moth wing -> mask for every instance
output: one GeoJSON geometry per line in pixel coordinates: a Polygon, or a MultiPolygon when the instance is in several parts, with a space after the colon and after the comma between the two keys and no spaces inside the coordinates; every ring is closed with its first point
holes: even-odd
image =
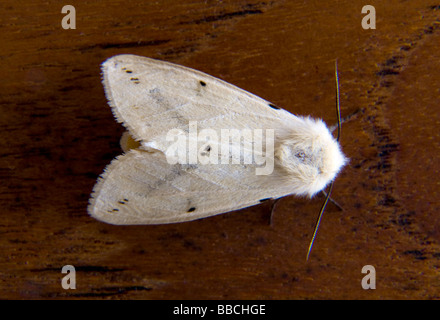
{"type": "MultiPolygon", "coordinates": [[[[199,132],[203,129],[274,129],[276,138],[300,121],[297,117],[256,96],[218,79],[198,71],[169,63],[132,55],[121,55],[110,58],[102,64],[103,81],[107,98],[118,121],[123,123],[135,139],[141,142],[142,146],[113,160],[95,186],[88,212],[97,219],[114,224],[161,224],[193,220],[258,204],[264,199],[281,197],[291,193],[291,185],[277,166],[271,175],[256,175],[257,164],[169,164],[165,155],[171,143],[166,140],[167,132],[178,128],[187,133],[190,121],[195,121],[199,132]]],[[[241,146],[246,145],[242,152],[243,159],[251,159],[253,149],[243,140],[241,146]]],[[[210,140],[210,147],[204,151],[223,149],[219,145],[225,143],[230,147],[229,142],[216,143],[210,140]]],[[[247,136],[243,139],[253,139],[247,136]]]]}
{"type": "Polygon", "coordinates": [[[88,210],[91,216],[105,222],[118,225],[149,224],[160,224],[180,222],[193,220],[258,204],[264,199],[281,197],[289,193],[289,187],[287,183],[277,179],[273,175],[267,176],[256,176],[254,167],[250,166],[246,168],[241,165],[222,165],[219,170],[219,165],[169,165],[163,152],[148,152],[143,150],[135,149],[118,157],[109,164],[95,186],[93,191],[88,210]],[[278,187],[273,189],[275,179],[278,187]]]}
{"type": "Polygon", "coordinates": [[[266,129],[287,130],[298,121],[297,117],[290,113],[273,105],[267,101],[214,77],[195,70],[170,63],[149,58],[132,55],[119,55],[108,59],[102,64],[103,82],[107,98],[118,121],[123,123],[135,139],[146,143],[151,142],[149,146],[163,151],[171,144],[166,141],[166,133],[172,129],[180,129],[188,132],[188,121],[197,121],[198,130],[206,128],[239,129],[266,129]]]}

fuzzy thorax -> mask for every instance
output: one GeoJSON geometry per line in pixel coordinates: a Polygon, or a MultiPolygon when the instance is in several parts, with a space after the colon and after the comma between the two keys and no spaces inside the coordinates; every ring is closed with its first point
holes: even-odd
{"type": "Polygon", "coordinates": [[[340,149],[339,143],[335,140],[327,127],[323,121],[309,118],[299,118],[298,123],[285,137],[280,140],[275,149],[275,158],[278,165],[287,173],[286,177],[293,188],[292,193],[299,195],[307,195],[311,196],[325,188],[325,186],[333,180],[337,174],[347,161],[340,149]]]}

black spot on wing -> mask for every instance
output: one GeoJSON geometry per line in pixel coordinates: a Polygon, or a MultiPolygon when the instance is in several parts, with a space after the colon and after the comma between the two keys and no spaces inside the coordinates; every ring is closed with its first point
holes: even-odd
{"type": "Polygon", "coordinates": [[[187,212],[189,213],[194,211],[197,209],[194,207],[192,207],[188,209],[187,212]]]}
{"type": "Polygon", "coordinates": [[[204,87],[206,86],[206,83],[203,81],[199,81],[200,85],[204,87]]]}
{"type": "Polygon", "coordinates": [[[259,201],[260,203],[268,201],[272,199],[273,198],[263,198],[265,199],[260,199],[259,201]]]}
{"type": "Polygon", "coordinates": [[[208,145],[205,149],[206,150],[200,153],[202,157],[203,156],[207,156],[209,155],[211,150],[211,146],[208,145]]]}

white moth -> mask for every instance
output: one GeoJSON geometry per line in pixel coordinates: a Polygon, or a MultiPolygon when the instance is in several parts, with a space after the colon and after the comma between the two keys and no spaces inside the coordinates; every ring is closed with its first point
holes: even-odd
{"type": "Polygon", "coordinates": [[[277,199],[291,194],[312,196],[326,187],[335,177],[346,162],[339,145],[323,122],[306,117],[298,117],[256,96],[223,81],[198,71],[170,63],[133,55],[119,55],[106,60],[102,66],[104,89],[116,119],[126,127],[131,137],[138,142],[137,148],[124,147],[126,152],[112,161],[98,180],[93,190],[88,209],[90,215],[101,221],[118,225],[151,224],[164,224],[194,220],[251,206],[268,199],[277,199]],[[228,139],[218,139],[225,130],[238,130],[238,144],[228,139]],[[270,163],[273,169],[266,174],[257,174],[258,169],[270,168],[270,163]],[[208,156],[210,160],[227,159],[228,163],[207,161],[208,156]],[[269,138],[264,145],[263,137],[269,138]]]}

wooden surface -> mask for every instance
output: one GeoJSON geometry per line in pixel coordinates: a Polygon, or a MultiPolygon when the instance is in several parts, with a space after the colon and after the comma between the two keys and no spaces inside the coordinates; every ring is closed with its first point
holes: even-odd
{"type": "Polygon", "coordinates": [[[0,298],[19,299],[71,298],[124,299],[439,299],[440,234],[439,163],[440,7],[435,1],[338,1],[333,4],[320,1],[112,1],[68,2],[76,7],[76,30],[64,30],[61,25],[63,3],[56,1],[9,1],[0,3],[1,61],[0,79],[1,135],[0,149],[1,209],[0,236],[0,298]],[[306,262],[305,257],[322,197],[311,199],[285,198],[278,204],[272,227],[268,225],[270,203],[193,222],[172,225],[119,227],[103,224],[89,217],[86,211],[89,195],[97,178],[107,164],[120,153],[119,140],[124,128],[115,122],[106,101],[100,79],[100,63],[109,57],[120,53],[130,53],[166,60],[201,70],[239,86],[297,114],[323,118],[329,124],[336,124],[334,100],[334,59],[339,61],[342,115],[348,119],[343,125],[341,145],[351,161],[336,180],[332,197],[344,207],[343,212],[330,205],[325,213],[310,260],[306,262]],[[377,30],[364,30],[361,26],[361,7],[366,4],[374,5],[377,12],[377,30]],[[77,290],[64,290],[61,286],[61,267],[72,264],[77,270],[77,290]],[[373,265],[377,271],[376,290],[362,290],[363,265],[373,265]]]}

